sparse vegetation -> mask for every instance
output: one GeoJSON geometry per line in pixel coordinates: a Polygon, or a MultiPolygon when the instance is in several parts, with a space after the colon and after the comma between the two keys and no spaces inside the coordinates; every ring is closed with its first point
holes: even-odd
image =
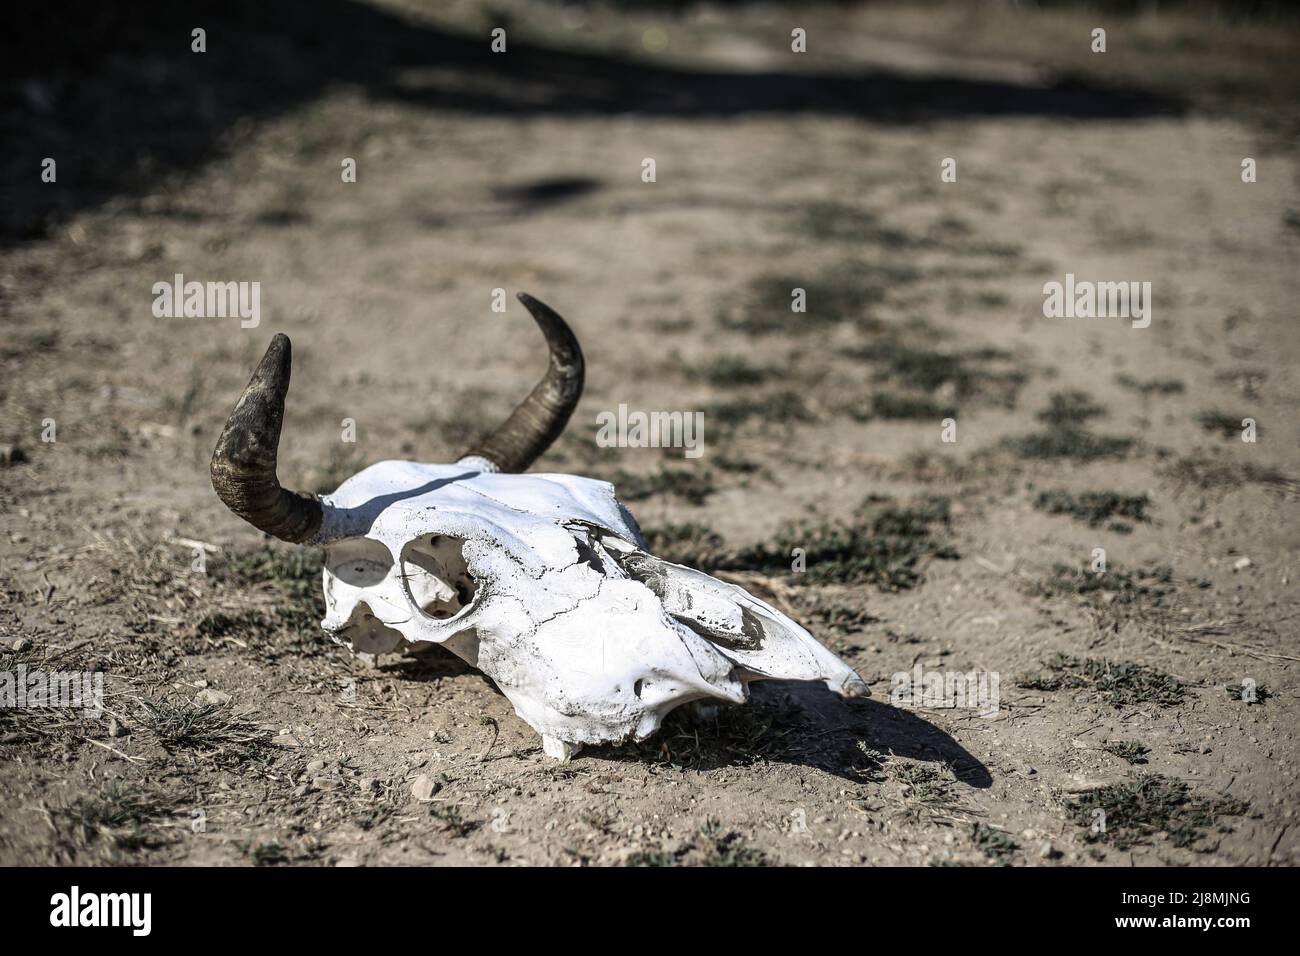
{"type": "MultiPolygon", "coordinates": [[[[978,472],[978,468],[968,460],[959,460],[953,455],[922,448],[911,451],[904,456],[901,464],[892,472],[893,476],[903,480],[923,483],[940,482],[958,482],[966,480],[978,472]]],[[[988,461],[987,455],[983,460],[988,461]]]]}
{"type": "Polygon", "coordinates": [[[1132,765],[1143,764],[1147,763],[1147,755],[1151,754],[1150,748],[1137,741],[1127,740],[1108,743],[1101,748],[1104,751],[1120,758],[1132,765]]]}
{"type": "Polygon", "coordinates": [[[852,357],[879,365],[881,378],[929,395],[944,387],[951,389],[953,399],[967,400],[977,396],[986,396],[1007,406],[1013,405],[1019,389],[1026,379],[1024,372],[1015,368],[995,369],[997,363],[1009,364],[1014,357],[1004,351],[987,347],[964,351],[944,351],[908,345],[896,340],[888,340],[851,353],[852,357]]]}
{"type": "MultiPolygon", "coordinates": [[[[1137,522],[1149,522],[1147,511],[1151,502],[1147,495],[1125,495],[1112,491],[1072,493],[1063,489],[1041,491],[1034,501],[1035,508],[1050,514],[1067,514],[1095,528],[1116,517],[1128,519],[1137,522]]],[[[1119,522],[1112,522],[1111,529],[1122,531],[1132,530],[1130,526],[1119,522]]]]}
{"type": "Polygon", "coordinates": [[[1191,847],[1203,838],[1205,829],[1222,826],[1223,817],[1244,815],[1249,809],[1245,802],[1231,798],[1201,796],[1193,793],[1188,785],[1180,781],[1153,774],[1089,790],[1067,801],[1067,814],[1074,823],[1089,828],[1088,841],[1105,842],[1123,850],[1163,832],[1176,847],[1191,847]]]}
{"type": "Polygon", "coordinates": [[[885,301],[891,289],[916,281],[920,273],[908,266],[856,261],[848,261],[825,269],[815,277],[795,274],[771,274],[759,277],[751,283],[749,297],[739,313],[725,308],[718,316],[723,327],[752,334],[794,333],[815,325],[850,322],[865,330],[879,328],[879,322],[871,314],[871,308],[885,301]],[[806,312],[796,313],[791,310],[794,289],[804,289],[806,312]]]}
{"type": "Polygon", "coordinates": [[[269,664],[289,656],[321,657],[333,653],[335,647],[320,634],[319,622],[324,612],[321,584],[322,549],[269,546],[257,550],[232,552],[209,565],[209,578],[231,597],[224,599],[220,608],[201,614],[192,628],[193,636],[206,644],[231,642],[269,664]]]}
{"type": "Polygon", "coordinates": [[[705,570],[714,569],[724,558],[726,545],[723,538],[706,525],[694,522],[670,524],[644,529],[643,533],[651,552],[665,560],[705,570]]]}
{"type": "Polygon", "coordinates": [[[724,450],[710,454],[710,462],[721,471],[745,475],[757,474],[763,470],[759,463],[744,457],[724,450]]]}
{"type": "MultiPolygon", "coordinates": [[[[289,604],[266,610],[250,609],[235,611],[216,610],[204,614],[194,626],[195,635],[201,638],[219,639],[227,637],[235,637],[246,642],[253,640],[267,641],[276,634],[289,634],[297,651],[304,650],[303,634],[317,635],[319,617],[310,606],[306,608],[289,604]]],[[[272,659],[279,655],[265,647],[266,655],[272,659]]]]}
{"type": "Polygon", "coordinates": [[[789,756],[798,730],[805,723],[801,710],[787,703],[751,702],[743,707],[723,707],[705,721],[689,710],[679,709],[668,714],[659,736],[648,741],[624,745],[643,759],[653,758],[677,767],[704,769],[715,766],[721,761],[738,765],[759,764],[789,756]]]}
{"type": "Polygon", "coordinates": [[[1106,408],[1095,403],[1086,393],[1076,391],[1054,393],[1050,396],[1048,407],[1035,414],[1036,418],[1049,425],[1057,427],[1078,427],[1092,418],[1106,415],[1106,408]]]}
{"type": "Polygon", "coordinates": [[[218,765],[229,766],[265,756],[271,748],[269,735],[246,718],[234,713],[229,704],[206,704],[184,699],[141,700],[138,721],[156,736],[160,744],[170,753],[186,751],[214,760],[218,765]]]}
{"type": "Polygon", "coordinates": [[[858,405],[850,407],[849,412],[852,418],[863,421],[875,418],[893,420],[929,420],[938,421],[955,415],[955,404],[941,404],[923,396],[915,396],[884,392],[877,392],[871,395],[870,401],[866,406],[858,405]]]}
{"type": "Polygon", "coordinates": [[[1247,366],[1226,369],[1216,372],[1215,377],[1217,381],[1225,382],[1233,385],[1242,396],[1252,401],[1258,399],[1260,388],[1269,377],[1267,369],[1256,366],[1247,366]]]}
{"type": "Polygon", "coordinates": [[[465,818],[459,807],[453,804],[441,804],[435,803],[429,805],[429,814],[438,823],[441,828],[453,838],[462,839],[468,836],[481,826],[481,822],[465,818]]]}
{"type": "Polygon", "coordinates": [[[701,467],[672,469],[661,467],[656,471],[648,473],[637,473],[620,470],[610,479],[620,499],[627,502],[639,501],[658,495],[672,495],[697,506],[704,502],[717,490],[711,472],[701,467]]]}
{"type": "Polygon", "coordinates": [[[266,867],[286,865],[290,862],[289,854],[281,844],[273,841],[247,846],[245,853],[254,867],[266,867]]]}
{"type": "Polygon", "coordinates": [[[640,867],[700,866],[714,867],[753,867],[766,866],[769,862],[765,854],[759,849],[749,846],[742,836],[726,828],[715,817],[709,817],[699,829],[695,838],[675,851],[653,850],[636,851],[627,857],[626,865],[640,867]]]}
{"type": "Polygon", "coordinates": [[[1256,484],[1277,492],[1300,498],[1300,480],[1289,477],[1270,466],[1233,460],[1218,460],[1200,457],[1183,457],[1158,470],[1159,474],[1181,488],[1193,487],[1206,491],[1223,492],[1251,484],[1256,484]]]}
{"type": "Polygon", "coordinates": [[[1122,373],[1115,378],[1118,384],[1144,395],[1166,395],[1182,394],[1185,390],[1184,384],[1181,380],[1173,379],[1158,379],[1140,380],[1126,373],[1122,373]]]}
{"type": "MultiPolygon", "coordinates": [[[[1220,411],[1202,411],[1197,418],[1197,422],[1204,431],[1218,434],[1222,437],[1232,439],[1240,438],[1244,429],[1243,419],[1247,416],[1235,415],[1220,411]]],[[[1262,436],[1263,428],[1256,424],[1255,431],[1257,436],[1262,436]]]]}
{"type": "Polygon", "coordinates": [[[1176,678],[1150,667],[1130,661],[1116,662],[1103,659],[1085,659],[1063,654],[1058,654],[1044,663],[1046,672],[1021,675],[1014,681],[1019,688],[1051,692],[1068,689],[1087,688],[1117,708],[1153,704],[1163,707],[1175,706],[1184,700],[1185,685],[1176,678]]]}
{"type": "Polygon", "coordinates": [[[82,846],[102,841],[111,849],[133,850],[144,847],[154,840],[144,828],[148,824],[170,813],[173,806],[172,801],[139,784],[129,786],[120,781],[112,781],[99,794],[78,797],[66,805],[49,811],[49,818],[54,829],[65,841],[82,846]]]}
{"type": "Polygon", "coordinates": [[[312,602],[319,598],[321,569],[323,562],[322,549],[307,547],[288,547],[281,545],[266,547],[251,551],[233,551],[221,561],[213,561],[207,572],[213,581],[245,593],[269,586],[298,601],[312,602]]]}
{"type": "Polygon", "coordinates": [[[755,418],[772,425],[812,421],[815,417],[804,396],[798,391],[788,389],[764,395],[740,397],[708,404],[704,410],[706,423],[716,424],[725,427],[737,427],[755,418]]]}
{"type": "Polygon", "coordinates": [[[807,594],[806,598],[800,600],[797,607],[799,619],[815,634],[824,641],[828,634],[842,636],[855,633],[880,620],[863,607],[849,607],[828,601],[813,590],[806,590],[800,594],[807,594]]]}
{"type": "Polygon", "coordinates": [[[1049,427],[1041,431],[1005,439],[1002,445],[1020,457],[1032,459],[1069,459],[1088,461],[1125,456],[1134,444],[1134,439],[1126,437],[1094,434],[1086,429],[1086,424],[1090,419],[1106,414],[1105,409],[1082,392],[1064,392],[1052,394],[1048,406],[1035,416],[1049,427]]]}
{"type": "Polygon", "coordinates": [[[1133,439],[1116,436],[1097,435],[1077,428],[1061,428],[1012,437],[1004,440],[1004,447],[1024,459],[1059,459],[1066,458],[1084,462],[1125,456],[1133,444],[1133,439]]]}
{"type": "Polygon", "coordinates": [[[1273,696],[1264,684],[1243,682],[1236,684],[1228,684],[1225,689],[1230,699],[1252,705],[1262,704],[1273,696]]]}
{"type": "Polygon", "coordinates": [[[726,388],[761,384],[774,374],[774,370],[752,364],[741,356],[723,355],[706,362],[688,368],[687,373],[691,379],[704,382],[718,388],[726,388]]]}
{"type": "Polygon", "coordinates": [[[883,225],[874,213],[835,202],[824,201],[808,203],[803,209],[799,225],[801,231],[821,241],[862,243],[869,242],[897,249],[912,245],[916,242],[903,230],[883,225]]]}
{"type": "Polygon", "coordinates": [[[671,867],[679,865],[677,854],[662,851],[635,851],[628,856],[625,865],[632,867],[671,867]]]}
{"type": "Polygon", "coordinates": [[[976,847],[987,856],[1004,865],[1009,865],[1013,856],[1019,848],[1018,844],[1004,831],[995,828],[981,822],[976,822],[971,824],[971,837],[976,847]]]}
{"type": "Polygon", "coordinates": [[[708,818],[700,830],[700,836],[703,843],[704,860],[703,865],[721,867],[750,867],[767,865],[765,854],[760,850],[749,846],[740,835],[728,830],[715,818],[708,818]]]}
{"type": "Polygon", "coordinates": [[[871,583],[884,590],[896,591],[914,587],[922,580],[924,560],[957,558],[955,549],[934,539],[935,528],[948,526],[950,508],[946,499],[933,497],[909,507],[900,507],[887,500],[869,498],[847,522],[818,524],[806,523],[785,528],[773,543],[756,545],[741,552],[722,566],[737,569],[789,573],[796,548],[803,553],[807,570],[794,576],[801,583],[871,583]]]}
{"type": "MultiPolygon", "coordinates": [[[[1300,461],[1288,417],[1295,335],[1286,331],[1300,204],[1288,172],[1299,117],[1296,19],[1281,4],[319,4],[306,31],[294,8],[204,7],[216,59],[193,56],[177,4],[126,19],[105,3],[70,31],[57,5],[25,7],[1,109],[24,147],[8,150],[0,275],[0,668],[103,674],[105,711],[0,704],[0,865],[1294,865],[1299,718],[1291,686],[1298,601],[1288,528],[1300,498],[1300,461]],[[709,571],[787,613],[871,684],[872,698],[843,700],[817,682],[754,681],[748,703],[675,709],[659,733],[558,763],[482,668],[439,645],[355,656],[321,631],[321,552],[258,536],[207,487],[206,466],[223,423],[274,330],[295,341],[278,463],[286,487],[328,491],[358,469],[386,459],[450,462],[497,428],[548,363],[546,339],[512,297],[532,291],[565,315],[588,358],[584,400],[557,441],[529,471],[617,478],[630,510],[662,558],[709,571]],[[1248,798],[1260,817],[1193,842],[1178,816],[1124,853],[1048,794],[1135,781],[1152,770],[1182,778],[1190,798],[1248,798]],[[1152,329],[1125,320],[1046,319],[1038,290],[1070,269],[1081,279],[1151,279],[1158,300],[1152,329]],[[625,401],[650,409],[701,409],[711,402],[703,458],[683,459],[682,448],[615,450],[595,441],[594,415],[625,401]],[[261,325],[148,319],[152,280],[264,279],[261,325]],[[1000,669],[1003,706],[995,721],[971,711],[889,705],[890,674],[1000,669]],[[251,732],[271,739],[228,745],[210,726],[231,708],[154,723],[140,699],[223,701],[227,692],[251,732]],[[881,511],[928,511],[925,492],[951,500],[951,517],[876,527],[881,511]],[[497,20],[511,32],[509,57],[460,55],[497,20]],[[1225,187],[1246,152],[1259,158],[1259,186],[1225,187]],[[35,164],[43,155],[59,159],[58,183],[37,189],[35,164]],[[1084,566],[1098,545],[1121,567],[1094,577],[1084,566]],[[1264,422],[1259,444],[1240,442],[1240,413],[1264,422]],[[809,56],[789,55],[789,26],[808,28],[809,56]],[[1088,30],[1111,29],[1112,54],[1088,52],[1088,30]],[[1054,692],[1014,688],[1010,660],[1054,692]],[[340,149],[361,164],[352,185],[339,184],[340,149]],[[637,160],[654,155],[659,183],[638,183],[637,160]],[[962,184],[940,182],[942,157],[957,156],[962,184]],[[1054,671],[1039,662],[1059,647],[1076,664],[1054,671]],[[791,291],[805,291],[807,312],[792,312],[791,291]]],[[[628,635],[567,611],[546,626],[546,636],[592,643],[591,660],[628,635]]],[[[401,565],[382,589],[399,607],[358,606],[400,625],[408,583],[401,565]]]]}
{"type": "Polygon", "coordinates": [[[1144,602],[1159,602],[1172,588],[1172,569],[1166,566],[1128,570],[1112,564],[1103,572],[1096,572],[1084,567],[1074,567],[1058,563],[1054,565],[1050,577],[1030,585],[1031,593],[1051,597],[1076,596],[1090,603],[1129,604],[1144,602]]]}
{"type": "Polygon", "coordinates": [[[970,815],[952,791],[952,777],[934,766],[920,763],[898,762],[889,764],[889,774],[902,788],[903,808],[906,815],[919,822],[931,821],[950,823],[961,821],[970,822],[970,815]]]}

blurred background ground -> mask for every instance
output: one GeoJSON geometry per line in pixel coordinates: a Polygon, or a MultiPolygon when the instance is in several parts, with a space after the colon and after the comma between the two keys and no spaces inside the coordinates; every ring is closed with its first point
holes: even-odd
{"type": "Polygon", "coordinates": [[[25,18],[0,70],[0,323],[0,667],[105,671],[110,720],[61,711],[0,710],[0,862],[944,864],[1290,863],[1295,861],[1297,396],[1297,24],[1267,4],[1107,6],[980,4],[715,5],[332,2],[133,5],[129,20],[101,4],[49,4],[25,18]],[[661,554],[725,574],[782,603],[872,683],[873,700],[844,705],[818,689],[777,683],[704,725],[679,717],[656,739],[554,765],[489,681],[443,654],[355,660],[319,632],[319,554],[267,543],[221,508],[205,473],[219,427],[274,330],[293,337],[296,364],[280,457],[285,483],[325,492],[362,465],[393,456],[447,461],[507,413],[542,371],[537,334],[518,305],[492,313],[491,289],[532,292],[569,317],[588,353],[588,391],[566,435],[537,467],[613,479],[661,554]],[[705,410],[705,457],[595,446],[595,415],[625,401],[631,408],[705,410]],[[1065,276],[1153,282],[1152,326],[1042,317],[1042,285],[1065,276]],[[261,281],[262,324],[153,318],[151,286],[180,272],[190,279],[261,281]],[[890,707],[890,675],[914,667],[1001,674],[999,715],[890,707]],[[809,551],[809,573],[786,574],[791,547],[809,551]],[[207,542],[206,574],[191,571],[192,541],[207,542]],[[1100,578],[1083,573],[1100,546],[1111,570],[1100,578]],[[808,313],[789,312],[791,287],[808,289],[808,313]],[[39,183],[44,156],[57,157],[58,183],[39,183]],[[1238,440],[1243,416],[1259,422],[1259,442],[1238,440]],[[492,28],[507,29],[507,53],[489,52],[492,28]],[[207,53],[189,52],[193,27],[207,29],[207,53]],[[942,418],[958,419],[958,442],[940,441],[942,418]],[[939,181],[944,157],[958,159],[958,182],[939,181]],[[792,28],[807,30],[808,53],[790,52],[792,28]],[[342,158],[357,159],[358,182],[340,182],[342,158]],[[1242,157],[1257,160],[1258,182],[1241,182],[1242,157]],[[357,443],[339,442],[343,418],[356,419],[357,443]],[[1095,26],[1107,29],[1107,53],[1089,50],[1095,26]],[[643,158],[656,159],[657,183],[641,182],[643,158]]]}

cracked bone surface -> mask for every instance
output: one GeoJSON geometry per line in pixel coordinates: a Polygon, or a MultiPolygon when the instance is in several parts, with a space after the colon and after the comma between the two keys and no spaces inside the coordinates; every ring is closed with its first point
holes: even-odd
{"type": "MultiPolygon", "coordinates": [[[[745,702],[750,681],[773,678],[823,682],[842,697],[865,696],[868,687],[852,669],[790,618],[738,587],[695,570],[665,562],[648,553],[637,525],[606,482],[564,474],[506,474],[488,469],[504,460],[521,468],[546,445],[537,432],[558,433],[581,391],[581,354],[564,321],[536,301],[522,297],[552,345],[551,378],[568,374],[568,382],[513,418],[506,452],[498,453],[492,437],[478,454],[451,465],[388,460],[368,467],[322,498],[300,495],[319,516],[319,528],[310,540],[325,544],[325,631],[358,653],[387,653],[411,644],[439,643],[490,677],[522,718],[541,735],[545,754],[566,761],[584,745],[642,739],[657,731],[668,711],[691,701],[745,702]]],[[[277,427],[259,435],[256,416],[244,415],[252,435],[238,436],[240,446],[273,448],[283,404],[263,416],[277,427]]],[[[241,495],[283,500],[270,455],[270,471],[257,472],[241,495]]],[[[281,404],[288,384],[288,343],[279,336],[272,346],[285,356],[272,372],[284,376],[264,391],[281,404]]]]}
{"type": "Polygon", "coordinates": [[[342,535],[326,547],[324,627],[355,650],[382,654],[419,641],[442,644],[493,679],[522,719],[543,735],[546,754],[566,759],[582,745],[644,738],[655,731],[668,711],[686,702],[711,698],[739,704],[747,699],[746,683],[763,677],[819,681],[843,696],[859,696],[867,689],[856,673],[791,619],[736,586],[651,556],[609,483],[563,474],[505,475],[471,471],[462,466],[393,461],[372,465],[325,498],[325,533],[342,535]]]}

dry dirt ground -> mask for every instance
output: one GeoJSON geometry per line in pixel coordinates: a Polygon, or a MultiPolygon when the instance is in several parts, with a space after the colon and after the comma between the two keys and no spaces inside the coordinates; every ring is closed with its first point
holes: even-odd
{"type": "Polygon", "coordinates": [[[0,568],[0,667],[105,673],[105,715],[44,708],[0,709],[0,863],[443,864],[1287,864],[1297,862],[1297,490],[1297,282],[1296,29],[1286,25],[949,8],[721,8],[679,16],[571,6],[331,2],[269,24],[258,5],[211,7],[204,57],[188,52],[188,20],[82,32],[113,40],[80,62],[5,74],[5,242],[0,252],[0,568]],[[873,698],[846,704],[816,686],[758,684],[750,704],[704,720],[678,714],[659,737],[554,763],[489,680],[441,652],[358,660],[320,633],[319,553],[265,540],[225,511],[208,486],[207,462],[220,426],[274,330],[292,336],[296,361],[279,463],[285,483],[324,492],[362,464],[398,456],[445,462],[507,413],[543,369],[539,336],[520,307],[491,311],[493,288],[530,291],[567,315],[588,353],[588,390],[566,435],[537,467],[614,479],[660,552],[743,582],[790,610],[872,684],[873,698]],[[596,413],[617,408],[704,410],[706,455],[596,447],[596,413]],[[153,317],[151,285],[180,272],[188,278],[261,281],[262,323],[153,317]],[[1065,275],[1152,283],[1152,322],[1044,318],[1042,285],[1065,275]],[[998,675],[997,712],[891,705],[891,676],[916,667],[998,675]],[[44,155],[59,157],[57,184],[36,181],[44,155]],[[507,54],[486,51],[494,25],[508,27],[507,54]],[[789,52],[792,27],[808,30],[808,54],[789,52]],[[1087,48],[1096,25],[1109,28],[1106,54],[1087,48]],[[358,160],[358,182],[341,183],[342,158],[358,160]],[[808,292],[806,314],[788,308],[794,286],[808,292]],[[804,548],[808,570],[790,574],[791,549],[804,548]],[[940,181],[943,158],[957,159],[957,182],[940,181]],[[1242,158],[1257,161],[1258,182],[1242,183],[1242,158]]]}

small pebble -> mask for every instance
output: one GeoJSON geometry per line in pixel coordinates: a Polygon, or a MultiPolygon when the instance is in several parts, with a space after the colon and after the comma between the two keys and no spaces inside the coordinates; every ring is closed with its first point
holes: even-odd
{"type": "Polygon", "coordinates": [[[412,784],[411,789],[412,796],[421,801],[428,801],[442,786],[434,781],[425,774],[420,774],[412,784]]]}
{"type": "Polygon", "coordinates": [[[33,644],[31,640],[26,638],[18,638],[13,641],[12,647],[15,652],[24,652],[32,648],[33,644]]]}
{"type": "Polygon", "coordinates": [[[221,706],[230,703],[232,699],[231,695],[221,691],[209,688],[205,688],[198,693],[195,697],[195,703],[202,705],[221,706]]]}
{"type": "Polygon", "coordinates": [[[1244,570],[1252,566],[1253,563],[1249,557],[1243,557],[1234,562],[1234,570],[1239,571],[1244,570]]]}
{"type": "Polygon", "coordinates": [[[325,760],[315,760],[308,763],[306,767],[307,771],[317,773],[324,770],[327,764],[325,760]]]}

